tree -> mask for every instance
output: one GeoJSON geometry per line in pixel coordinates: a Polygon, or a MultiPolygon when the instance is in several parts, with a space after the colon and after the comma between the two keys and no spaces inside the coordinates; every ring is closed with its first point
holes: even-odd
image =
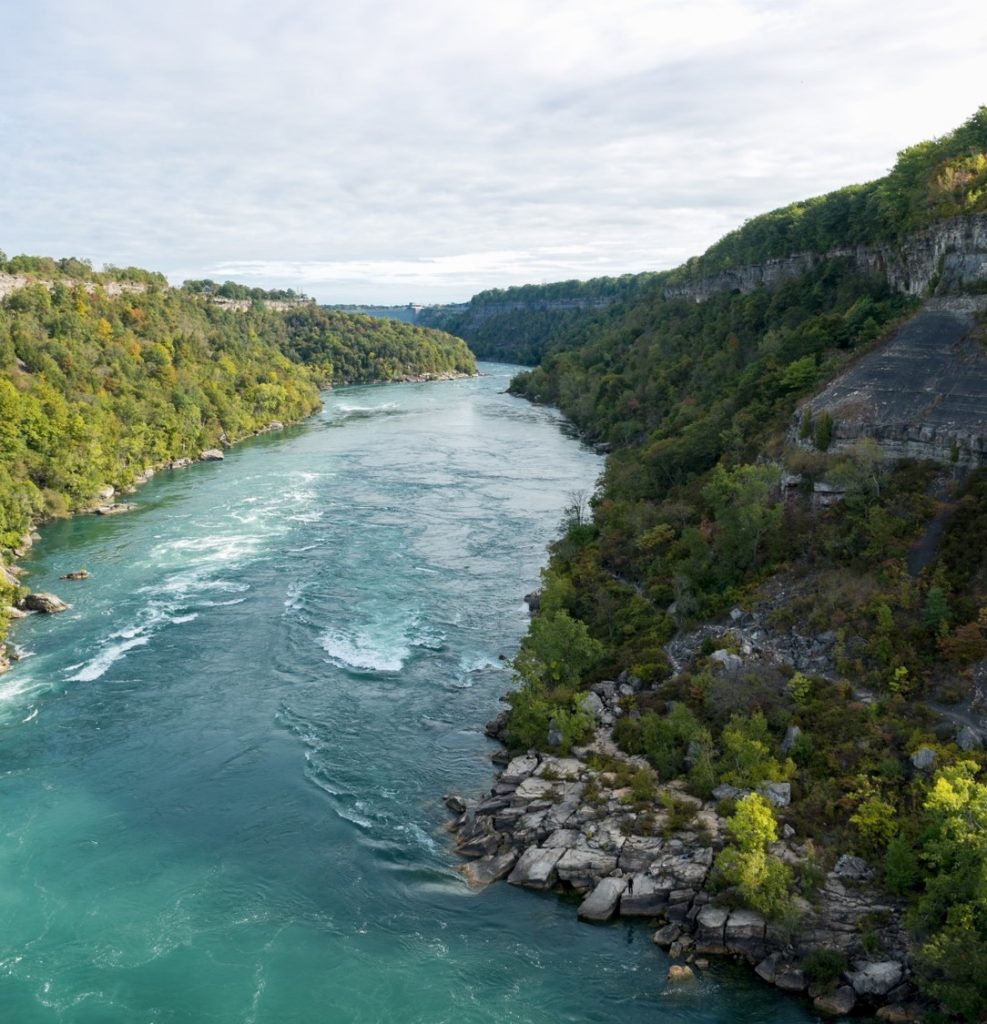
{"type": "Polygon", "coordinates": [[[768,845],[777,839],[777,827],[772,806],[758,793],[751,793],[738,802],[735,814],[727,821],[727,828],[734,840],[719,855],[715,864],[725,880],[736,887],[750,907],[770,918],[784,917],[789,907],[792,879],[791,869],[775,856],[767,852],[768,845]]]}

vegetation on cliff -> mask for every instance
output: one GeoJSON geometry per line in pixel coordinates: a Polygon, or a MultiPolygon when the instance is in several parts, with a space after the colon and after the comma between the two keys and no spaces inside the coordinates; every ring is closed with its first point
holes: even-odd
{"type": "Polygon", "coordinates": [[[944,218],[987,211],[987,106],[983,106],[957,130],[939,139],[923,142],[903,150],[888,175],[867,184],[851,186],[755,217],[670,275],[673,282],[800,252],[824,253],[839,248],[895,242],[944,218]]]}
{"type": "MultiPolygon", "coordinates": [[[[910,899],[922,987],[967,1021],[983,1019],[987,1005],[979,969],[987,942],[987,848],[983,843],[985,754],[975,732],[939,722],[926,702],[966,700],[987,657],[987,471],[953,479],[948,467],[918,463],[887,464],[873,440],[830,454],[826,422],[808,425],[809,452],[785,443],[795,404],[862,350],[884,337],[915,305],[880,278],[861,276],[849,259],[833,258],[775,289],[716,296],[703,303],[660,299],[657,289],[583,327],[577,346],[548,353],[540,366],[515,378],[514,393],[559,406],[591,438],[613,448],[589,517],[574,500],[544,575],[540,612],[515,664],[519,682],[511,737],[517,746],[562,747],[586,737],[583,694],[588,685],[626,673],[643,681],[644,690],[626,698],[613,735],[628,753],[644,754],[663,781],[679,777],[705,799],[722,783],[744,792],[774,781],[792,786],[782,819],[814,843],[823,864],[850,850],[874,865],[888,890],[910,899]],[[830,654],[796,673],[789,659],[752,657],[749,635],[727,626],[695,643],[681,663],[670,663],[665,644],[737,605],[756,613],[758,641],[827,643],[830,654]],[[561,644],[581,651],[578,679],[532,670],[561,644]]],[[[987,108],[952,135],[905,151],[889,178],[754,220],[684,271],[698,273],[804,249],[826,250],[854,241],[892,241],[941,217],[986,208],[987,108]]],[[[819,867],[809,862],[793,873],[769,859],[773,813],[756,801],[741,802],[734,818],[737,842],[718,864],[723,886],[742,902],[771,914],[813,895],[819,867]]]]}

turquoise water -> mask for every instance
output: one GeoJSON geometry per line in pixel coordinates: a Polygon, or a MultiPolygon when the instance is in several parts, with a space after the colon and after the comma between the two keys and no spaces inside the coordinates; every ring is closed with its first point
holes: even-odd
{"type": "Polygon", "coordinates": [[[521,596],[534,586],[568,492],[592,485],[600,459],[564,433],[557,415],[502,395],[511,368],[491,364],[484,378],[446,383],[344,389],[328,395],[324,412],[304,425],[239,446],[223,462],[160,475],[138,493],[135,513],[114,519],[82,518],[52,525],[27,565],[34,589],[52,589],[74,604],[70,613],[22,622],[13,637],[27,655],[0,683],[0,1022],[146,1023],[157,1022],[468,1022],[806,1021],[804,1010],[724,964],[681,993],[665,990],[666,960],[643,927],[579,925],[573,904],[500,885],[472,893],[455,872],[440,797],[449,790],[476,792],[491,784],[490,744],[481,731],[510,682],[499,655],[512,652],[527,622],[521,596]],[[85,566],[93,576],[82,583],[58,581],[60,574],[85,566]]]}

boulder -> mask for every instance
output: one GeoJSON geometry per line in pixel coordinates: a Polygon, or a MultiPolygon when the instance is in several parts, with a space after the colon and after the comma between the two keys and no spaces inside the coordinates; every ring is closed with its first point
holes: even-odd
{"type": "Polygon", "coordinates": [[[908,1003],[892,1003],[879,1008],[876,1013],[877,1018],[890,1024],[919,1024],[927,1018],[921,1006],[908,1003]]]}
{"type": "Polygon", "coordinates": [[[591,691],[584,695],[580,701],[580,708],[598,722],[602,721],[606,711],[604,704],[600,697],[595,693],[591,691]]]}
{"type": "Polygon", "coordinates": [[[483,858],[461,866],[460,870],[472,885],[479,886],[485,886],[506,877],[510,873],[518,858],[516,851],[509,851],[502,854],[483,858]]]}
{"type": "Polygon", "coordinates": [[[738,788],[728,784],[723,783],[715,787],[712,793],[713,797],[718,801],[731,799],[738,800],[752,792],[750,790],[738,788]]]}
{"type": "Polygon", "coordinates": [[[839,878],[857,881],[867,881],[874,877],[874,872],[862,858],[843,853],[834,865],[833,874],[839,878]]]}
{"type": "Polygon", "coordinates": [[[103,516],[109,516],[123,514],[133,511],[137,506],[131,503],[121,502],[111,504],[98,507],[93,510],[95,514],[103,516]]]}
{"type": "Polygon", "coordinates": [[[217,448],[213,448],[211,449],[207,449],[201,452],[199,457],[201,461],[205,462],[216,461],[221,461],[225,458],[223,451],[217,448]]]}
{"type": "Polygon", "coordinates": [[[515,792],[515,799],[523,801],[529,801],[550,798],[555,791],[554,783],[535,777],[527,777],[519,784],[515,792]]]}
{"type": "Polygon", "coordinates": [[[585,765],[576,758],[552,757],[544,757],[534,774],[539,777],[553,778],[566,781],[576,781],[585,769],[585,765]]]}
{"type": "Polygon", "coordinates": [[[743,660],[738,656],[724,649],[714,651],[709,657],[713,664],[721,667],[723,671],[729,674],[734,674],[740,672],[743,667],[743,660]]]}
{"type": "Polygon", "coordinates": [[[863,996],[884,996],[900,983],[904,976],[904,970],[901,964],[896,961],[881,961],[879,962],[856,962],[854,970],[846,975],[848,980],[857,994],[863,996]]]}
{"type": "Polygon", "coordinates": [[[26,595],[18,604],[24,611],[33,611],[48,614],[53,614],[67,610],[70,606],[55,595],[47,592],[39,592],[26,595]]]}
{"type": "Polygon", "coordinates": [[[186,467],[192,464],[192,459],[188,457],[181,457],[168,463],[168,467],[172,469],[178,469],[186,467]]]}
{"type": "Polygon", "coordinates": [[[618,867],[626,873],[646,872],[650,866],[659,856],[665,843],[661,838],[634,836],[628,836],[621,848],[618,867]]]}
{"type": "Polygon", "coordinates": [[[674,964],[669,967],[667,977],[668,982],[674,984],[690,982],[695,980],[695,975],[691,968],[687,965],[676,965],[674,964]]]}
{"type": "Polygon", "coordinates": [[[508,883],[541,890],[550,888],[557,879],[556,866],[565,852],[562,848],[545,849],[537,847],[530,847],[521,854],[508,877],[508,883]]]}
{"type": "Polygon", "coordinates": [[[484,727],[484,732],[487,737],[494,739],[502,739],[507,727],[510,717],[510,712],[505,710],[497,715],[494,719],[488,721],[484,727]]]}
{"type": "Polygon", "coordinates": [[[113,498],[116,492],[115,487],[108,485],[101,488],[97,491],[97,497],[104,501],[108,501],[113,498]]]}
{"type": "Polygon", "coordinates": [[[617,857],[598,850],[586,849],[569,849],[564,852],[556,867],[559,878],[577,889],[588,889],[595,885],[600,878],[610,874],[617,866],[617,857]]]}
{"type": "Polygon", "coordinates": [[[923,746],[916,751],[911,757],[911,761],[914,767],[919,771],[926,773],[931,773],[935,766],[937,759],[936,751],[929,747],[923,746]]]}
{"type": "Polygon", "coordinates": [[[602,879],[582,902],[578,910],[578,917],[583,920],[596,921],[605,921],[610,919],[616,911],[618,904],[627,885],[626,879],[613,877],[608,877],[602,879]]]}
{"type": "Polygon", "coordinates": [[[969,726],[965,726],[957,733],[956,740],[957,745],[965,752],[980,750],[983,746],[983,740],[981,734],[969,726]]]}
{"type": "Polygon", "coordinates": [[[724,935],[724,943],[730,951],[743,953],[758,952],[763,952],[766,926],[765,919],[759,914],[749,910],[738,909],[731,912],[725,926],[724,935]]]}
{"type": "Polygon", "coordinates": [[[539,765],[538,757],[532,755],[523,755],[513,758],[505,769],[501,776],[501,782],[518,784],[532,774],[539,765]]]}
{"type": "Polygon", "coordinates": [[[765,782],[759,789],[760,794],[764,796],[767,801],[776,807],[785,807],[789,805],[791,801],[791,785],[787,782],[765,782]]]}
{"type": "Polygon", "coordinates": [[[788,992],[803,992],[807,987],[807,980],[803,971],[790,965],[779,965],[773,983],[776,987],[788,992]]]}
{"type": "Polygon", "coordinates": [[[90,574],[86,569],[79,570],[70,572],[60,577],[60,579],[67,580],[83,580],[89,578],[90,574]]]}
{"type": "Polygon", "coordinates": [[[705,905],[696,918],[696,937],[699,944],[705,947],[722,947],[724,943],[724,928],[730,915],[729,910],[711,905],[705,905]]]}
{"type": "Polygon", "coordinates": [[[755,972],[762,980],[769,984],[773,984],[777,974],[779,963],[779,954],[773,953],[756,965],[755,972]]]}
{"type": "Polygon", "coordinates": [[[681,928],[675,924],[666,924],[655,932],[651,940],[661,948],[667,949],[673,945],[678,939],[682,932],[681,928]]]}
{"type": "Polygon", "coordinates": [[[487,833],[466,839],[456,844],[456,853],[460,856],[467,858],[483,858],[492,856],[500,846],[501,838],[497,833],[487,833]]]}
{"type": "Polygon", "coordinates": [[[801,735],[801,729],[796,725],[790,725],[787,729],[784,737],[779,748],[783,754],[789,754],[793,748],[796,742],[801,735]]]}
{"type": "Polygon", "coordinates": [[[814,1000],[814,1008],[821,1016],[844,1016],[849,1014],[853,1009],[856,1002],[856,995],[852,987],[844,985],[831,992],[818,995],[814,1000]]]}

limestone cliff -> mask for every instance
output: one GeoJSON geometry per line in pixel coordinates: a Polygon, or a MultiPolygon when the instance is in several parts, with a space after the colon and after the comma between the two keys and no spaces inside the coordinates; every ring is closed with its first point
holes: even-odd
{"type": "Polygon", "coordinates": [[[917,296],[934,293],[942,295],[980,286],[987,287],[987,214],[951,218],[910,236],[901,243],[833,249],[825,253],[803,252],[780,258],[669,283],[661,291],[666,299],[684,298],[700,302],[718,294],[735,291],[745,294],[762,287],[772,288],[811,271],[829,258],[851,258],[860,272],[884,274],[890,285],[898,291],[917,296]]]}

